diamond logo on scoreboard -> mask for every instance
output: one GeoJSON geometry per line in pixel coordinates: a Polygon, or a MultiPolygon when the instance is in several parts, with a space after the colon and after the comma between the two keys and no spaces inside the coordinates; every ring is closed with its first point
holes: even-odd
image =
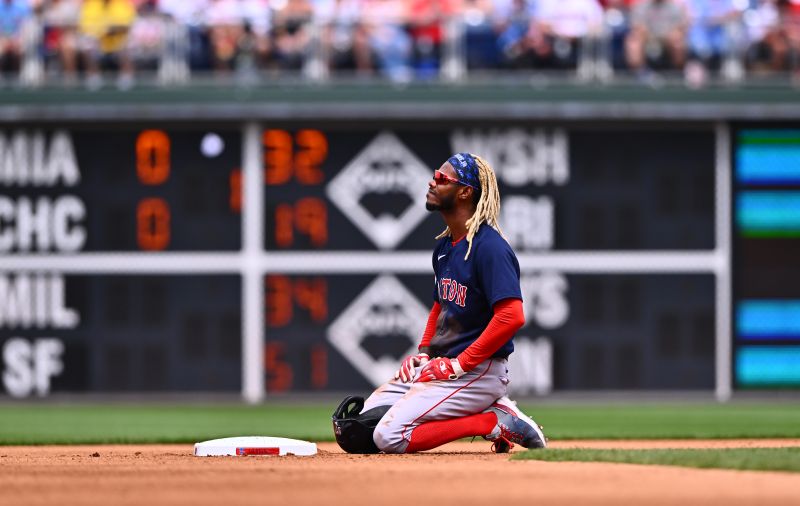
{"type": "Polygon", "coordinates": [[[401,282],[393,276],[383,274],[374,281],[347,307],[329,327],[327,333],[328,340],[375,388],[394,376],[398,366],[398,356],[383,355],[376,358],[363,347],[366,337],[383,337],[408,336],[409,346],[402,356],[406,356],[416,352],[416,345],[429,313],[415,296],[409,292],[401,282]]]}
{"type": "Polygon", "coordinates": [[[432,171],[391,132],[383,132],[365,147],[326,187],[328,198],[380,249],[390,249],[395,247],[428,215],[421,200],[432,171]],[[392,213],[385,207],[376,212],[369,209],[364,203],[365,197],[373,195],[387,198],[378,202],[383,202],[396,193],[406,196],[411,200],[399,213],[392,213]]]}

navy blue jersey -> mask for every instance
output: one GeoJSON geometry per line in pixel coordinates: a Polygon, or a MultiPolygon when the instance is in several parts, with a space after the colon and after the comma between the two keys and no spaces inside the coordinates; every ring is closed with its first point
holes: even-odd
{"type": "MultiPolygon", "coordinates": [[[[430,342],[430,355],[454,358],[463,351],[479,337],[493,316],[493,305],[499,301],[510,298],[522,299],[520,287],[520,270],[518,260],[507,241],[491,226],[482,224],[474,237],[469,258],[464,260],[468,245],[465,238],[453,245],[450,237],[442,238],[435,247],[432,260],[435,276],[434,298],[442,307],[437,323],[436,331],[430,342]]],[[[493,356],[506,357],[513,351],[513,343],[511,339],[493,356]]]]}

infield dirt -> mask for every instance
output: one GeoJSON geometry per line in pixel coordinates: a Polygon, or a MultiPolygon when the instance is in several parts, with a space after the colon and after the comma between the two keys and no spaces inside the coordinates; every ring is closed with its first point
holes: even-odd
{"type": "MultiPolygon", "coordinates": [[[[0,505],[84,504],[89,505],[148,505],[175,504],[197,506],[227,504],[334,505],[538,505],[698,504],[731,505],[747,504],[774,505],[800,504],[800,474],[697,469],[622,464],[509,461],[508,455],[491,454],[488,443],[479,439],[473,443],[455,442],[434,451],[413,455],[346,455],[334,443],[321,443],[316,457],[194,457],[192,445],[155,445],[0,447],[0,505]]],[[[800,446],[800,440],[659,441],[584,441],[551,443],[554,448],[696,448],[800,446]]]]}

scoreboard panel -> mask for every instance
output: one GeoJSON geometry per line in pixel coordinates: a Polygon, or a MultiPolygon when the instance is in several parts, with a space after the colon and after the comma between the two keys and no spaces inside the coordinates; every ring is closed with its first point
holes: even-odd
{"type": "Polygon", "coordinates": [[[3,384],[9,394],[19,397],[63,391],[116,392],[192,392],[221,391],[236,392],[241,389],[241,351],[240,280],[238,276],[210,275],[135,276],[131,275],[64,275],[50,272],[0,275],[0,300],[4,307],[0,329],[0,345],[4,360],[3,384]]]}
{"type": "Polygon", "coordinates": [[[415,349],[431,305],[431,261],[420,264],[418,275],[396,275],[390,262],[379,272],[325,274],[326,253],[349,254],[355,272],[365,254],[379,253],[431,254],[435,237],[444,227],[440,215],[424,210],[425,193],[433,171],[455,151],[480,152],[496,169],[502,200],[500,225],[523,263],[523,294],[528,322],[517,338],[516,392],[545,393],[553,389],[714,389],[714,272],[661,274],[597,269],[590,257],[583,263],[598,274],[582,274],[536,267],[536,254],[611,252],[624,262],[627,254],[646,252],[685,252],[707,252],[715,248],[715,136],[711,128],[682,129],[508,123],[486,128],[464,128],[456,124],[385,127],[268,125],[261,136],[265,173],[265,249],[270,252],[318,252],[311,258],[320,275],[307,275],[306,259],[296,259],[297,271],[266,276],[266,388],[269,392],[370,389],[393,375],[401,358],[415,349]]]}
{"type": "Polygon", "coordinates": [[[797,266],[800,255],[800,129],[795,125],[742,125],[734,131],[734,179],[735,183],[734,212],[734,275],[735,383],[738,388],[800,388],[800,271],[797,266]]]}
{"type": "Polygon", "coordinates": [[[0,253],[107,251],[206,251],[239,250],[241,242],[240,201],[241,134],[235,129],[192,129],[139,125],[133,128],[110,125],[106,128],[22,128],[0,133],[0,253]]]}
{"type": "Polygon", "coordinates": [[[456,125],[403,128],[266,128],[262,137],[266,188],[265,247],[276,251],[309,250],[385,251],[429,250],[433,239],[443,228],[439,218],[424,211],[425,191],[433,172],[454,152],[469,151],[481,154],[494,165],[503,202],[503,226],[516,251],[573,250],[706,250],[714,248],[714,132],[709,129],[656,129],[597,126],[553,127],[512,124],[499,128],[461,128],[456,125]]]}
{"type": "Polygon", "coordinates": [[[122,258],[120,270],[125,272],[147,255],[159,255],[163,252],[236,252],[241,248],[240,183],[242,140],[239,128],[109,124],[90,126],[34,126],[0,130],[0,342],[3,390],[14,396],[45,395],[52,391],[120,392],[125,391],[241,391],[241,280],[238,274],[128,275],[100,270],[105,258],[122,258]],[[83,256],[87,253],[100,255],[89,273],[68,274],[54,270],[50,264],[55,255],[83,256]],[[22,256],[33,260],[30,270],[8,270],[7,261],[22,256]]]}
{"type": "Polygon", "coordinates": [[[0,131],[0,259],[25,259],[25,269],[0,269],[0,343],[4,390],[19,397],[55,392],[190,391],[247,391],[254,363],[242,354],[257,340],[260,389],[265,393],[367,391],[392,375],[401,357],[416,347],[431,304],[432,278],[430,259],[435,237],[444,227],[439,216],[424,209],[425,192],[433,171],[453,152],[470,151],[483,155],[497,171],[502,200],[501,226],[522,263],[522,288],[527,319],[511,359],[515,394],[545,394],[553,390],[634,389],[709,389],[714,387],[715,233],[715,133],[710,125],[686,126],[498,121],[474,128],[447,121],[420,124],[309,123],[264,124],[255,138],[237,126],[133,124],[37,126],[0,131]],[[254,169],[263,180],[263,201],[256,206],[264,237],[255,251],[242,235],[244,214],[243,182],[254,169]],[[259,334],[251,332],[247,300],[264,309],[259,334]],[[48,265],[53,256],[67,257],[63,273],[48,265]],[[97,259],[97,266],[68,267],[72,259],[97,259]],[[264,300],[246,289],[260,282],[264,300]]]}
{"type": "MultiPolygon", "coordinates": [[[[544,393],[554,390],[648,389],[653,390],[714,389],[714,275],[621,274],[607,275],[570,275],[553,272],[523,272],[522,284],[527,323],[515,337],[516,351],[511,357],[511,388],[518,393],[544,393]]],[[[390,378],[398,367],[399,360],[417,348],[432,301],[432,279],[430,275],[277,275],[267,276],[266,351],[266,394],[296,391],[363,391],[390,378]]]]}

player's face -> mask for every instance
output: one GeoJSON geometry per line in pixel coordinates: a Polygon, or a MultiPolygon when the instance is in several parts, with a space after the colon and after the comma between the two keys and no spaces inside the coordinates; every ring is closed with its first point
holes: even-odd
{"type": "MultiPolygon", "coordinates": [[[[445,179],[438,182],[432,178],[429,182],[429,188],[426,197],[426,209],[430,211],[447,211],[451,210],[455,207],[457,191],[461,185],[445,179]]],[[[446,161],[438,170],[450,178],[457,180],[457,175],[451,165],[446,161]]]]}

